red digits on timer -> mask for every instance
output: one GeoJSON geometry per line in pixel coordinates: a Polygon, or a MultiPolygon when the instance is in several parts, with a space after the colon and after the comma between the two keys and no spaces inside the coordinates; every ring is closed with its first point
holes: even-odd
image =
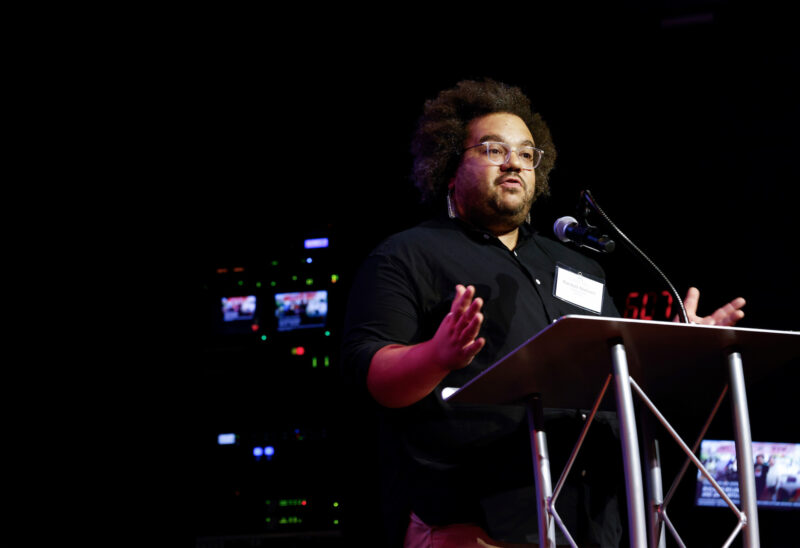
{"type": "Polygon", "coordinates": [[[628,293],[625,305],[624,317],[633,319],[650,320],[669,321],[673,302],[673,296],[665,290],[658,293],[654,291],[644,292],[639,292],[633,291],[628,293]],[[663,307],[663,315],[660,313],[663,307]]]}

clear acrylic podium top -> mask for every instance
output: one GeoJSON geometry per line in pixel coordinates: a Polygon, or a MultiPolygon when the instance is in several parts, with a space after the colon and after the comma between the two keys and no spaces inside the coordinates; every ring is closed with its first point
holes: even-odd
{"type": "MultiPolygon", "coordinates": [[[[612,366],[609,343],[620,342],[625,346],[630,376],[654,399],[679,399],[670,405],[679,405],[681,400],[706,394],[715,397],[727,381],[726,357],[731,350],[741,352],[746,380],[757,380],[792,360],[800,358],[800,332],[766,330],[574,315],[561,318],[532,337],[518,348],[445,398],[449,403],[514,404],[533,393],[542,394],[544,407],[573,408],[586,408],[592,405],[612,366]]],[[[606,401],[604,407],[613,409],[613,401],[606,401]]]]}

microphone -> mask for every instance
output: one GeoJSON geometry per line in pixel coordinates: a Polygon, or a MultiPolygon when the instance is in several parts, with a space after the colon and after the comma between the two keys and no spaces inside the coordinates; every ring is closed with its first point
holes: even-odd
{"type": "Polygon", "coordinates": [[[570,241],[596,251],[609,253],[615,250],[615,245],[614,241],[597,229],[593,227],[580,225],[574,217],[569,216],[565,216],[556,220],[553,229],[555,234],[561,242],[566,242],[570,241]]]}

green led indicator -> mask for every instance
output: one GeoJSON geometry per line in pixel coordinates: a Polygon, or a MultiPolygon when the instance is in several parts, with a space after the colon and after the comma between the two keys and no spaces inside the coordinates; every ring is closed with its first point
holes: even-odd
{"type": "Polygon", "coordinates": [[[293,277],[292,275],[292,280],[294,281],[298,281],[296,280],[298,279],[296,275],[294,275],[293,277]]]}
{"type": "Polygon", "coordinates": [[[336,274],[332,274],[331,277],[331,283],[335,283],[338,282],[339,278],[340,277],[336,274]]]}
{"type": "Polygon", "coordinates": [[[332,333],[328,330],[327,330],[324,332],[325,336],[330,336],[331,334],[332,333]]]}
{"type": "Polygon", "coordinates": [[[261,338],[262,341],[266,341],[267,339],[267,335],[263,334],[262,334],[260,338],[261,338]]]}
{"type": "Polygon", "coordinates": [[[256,286],[257,288],[261,288],[262,286],[262,282],[258,281],[257,283],[256,281],[256,286]]]}
{"type": "Polygon", "coordinates": [[[271,281],[270,284],[271,287],[275,287],[277,285],[275,281],[271,281]]]}
{"type": "Polygon", "coordinates": [[[305,282],[307,286],[308,285],[309,286],[313,284],[313,279],[311,278],[307,278],[305,282]]]}
{"type": "Polygon", "coordinates": [[[240,280],[237,282],[239,286],[243,286],[244,283],[243,280],[240,280]]]}
{"type": "Polygon", "coordinates": [[[313,357],[312,360],[312,367],[315,368],[318,366],[318,361],[317,357],[313,357]]]}
{"type": "Polygon", "coordinates": [[[279,264],[277,260],[273,260],[271,263],[272,266],[278,266],[278,264],[279,264]]]}
{"type": "Polygon", "coordinates": [[[337,502],[333,502],[333,506],[334,508],[338,508],[339,507],[339,503],[337,502]]]}
{"type": "MultiPolygon", "coordinates": [[[[278,503],[279,507],[302,506],[306,506],[309,502],[305,499],[280,499],[278,503]]],[[[303,438],[298,438],[301,439],[303,438]]]]}
{"type": "Polygon", "coordinates": [[[265,519],[266,523],[271,523],[271,517],[268,517],[265,519]]]}
{"type": "Polygon", "coordinates": [[[339,523],[339,521],[340,520],[337,519],[333,520],[333,524],[336,525],[340,524],[339,523]]]}
{"type": "Polygon", "coordinates": [[[330,365],[330,360],[328,356],[325,356],[324,359],[324,366],[327,367],[330,365]]]}

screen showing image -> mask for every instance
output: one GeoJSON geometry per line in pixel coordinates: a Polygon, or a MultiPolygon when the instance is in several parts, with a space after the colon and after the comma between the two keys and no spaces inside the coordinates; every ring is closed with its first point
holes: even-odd
{"type": "Polygon", "coordinates": [[[256,295],[249,295],[246,296],[221,297],[222,316],[223,322],[233,322],[243,320],[253,320],[256,310],[256,295]]]}
{"type": "MultiPolygon", "coordinates": [[[[800,443],[787,443],[753,442],[753,463],[758,507],[785,508],[800,509],[800,443]]],[[[710,474],[733,502],[738,505],[740,503],[736,454],[734,441],[728,440],[702,440],[700,448],[700,459],[710,474]]],[[[725,502],[704,475],[698,469],[697,476],[696,505],[701,506],[726,506],[725,502]]]]}
{"type": "Polygon", "coordinates": [[[282,293],[275,294],[275,313],[277,320],[277,331],[287,331],[304,328],[325,327],[328,309],[328,295],[326,290],[300,292],[282,293]]]}

